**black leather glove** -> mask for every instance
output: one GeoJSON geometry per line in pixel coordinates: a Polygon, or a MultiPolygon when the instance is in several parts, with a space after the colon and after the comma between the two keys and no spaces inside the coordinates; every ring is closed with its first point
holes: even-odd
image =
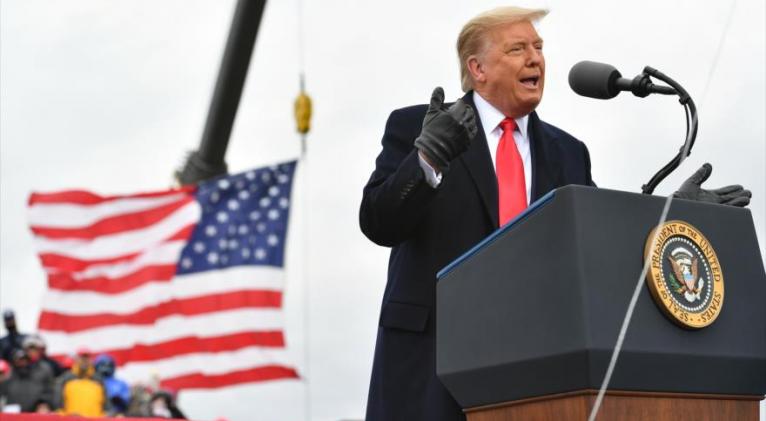
{"type": "Polygon", "coordinates": [[[744,189],[741,185],[733,185],[711,190],[706,190],[701,188],[701,184],[708,179],[712,171],[712,167],[710,163],[706,163],[682,184],[679,190],[674,193],[674,197],[678,198],[743,207],[749,204],[752,193],[748,190],[744,189]]]}
{"type": "Polygon", "coordinates": [[[478,130],[473,109],[460,99],[448,108],[444,106],[444,90],[440,87],[436,87],[433,92],[420,135],[415,139],[415,145],[423,155],[429,164],[436,167],[436,171],[443,172],[448,170],[450,162],[466,150],[478,130]]]}

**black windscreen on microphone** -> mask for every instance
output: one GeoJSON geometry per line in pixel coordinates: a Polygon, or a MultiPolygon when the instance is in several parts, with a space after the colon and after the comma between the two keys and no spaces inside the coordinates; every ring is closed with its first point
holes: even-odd
{"type": "Polygon", "coordinates": [[[577,94],[588,97],[600,99],[611,99],[618,95],[620,91],[616,85],[617,80],[622,77],[620,73],[615,67],[610,65],[591,61],[581,61],[573,66],[569,73],[569,85],[577,94]]]}

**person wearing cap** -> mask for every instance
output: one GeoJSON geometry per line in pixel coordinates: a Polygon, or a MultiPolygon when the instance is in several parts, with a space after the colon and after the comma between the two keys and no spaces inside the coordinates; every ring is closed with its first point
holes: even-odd
{"type": "Polygon", "coordinates": [[[76,415],[86,417],[103,417],[109,412],[110,406],[102,380],[96,371],[92,359],[92,352],[86,349],[79,349],[70,371],[61,376],[57,390],[57,403],[60,408],[59,412],[65,415],[76,415]]]}
{"type": "Polygon", "coordinates": [[[94,364],[96,371],[101,378],[106,391],[107,398],[111,405],[112,411],[112,415],[122,415],[126,414],[131,399],[130,386],[124,381],[115,377],[116,365],[114,358],[107,354],[102,354],[95,358],[94,364]]]}
{"type": "Polygon", "coordinates": [[[47,365],[52,372],[55,379],[65,371],[58,362],[48,356],[46,352],[46,344],[43,338],[37,334],[31,334],[26,336],[22,343],[23,348],[30,360],[34,363],[39,362],[40,364],[47,365]]]}
{"type": "Polygon", "coordinates": [[[182,411],[177,407],[174,394],[166,390],[159,390],[153,394],[149,402],[150,416],[161,418],[186,419],[186,418],[182,411]]]}
{"type": "Polygon", "coordinates": [[[23,341],[26,335],[19,333],[16,322],[14,310],[7,310],[3,311],[3,318],[4,326],[7,332],[6,336],[0,338],[0,357],[6,361],[11,362],[12,356],[15,350],[23,349],[23,341]]]}
{"type": "Polygon", "coordinates": [[[37,363],[32,362],[22,349],[16,349],[11,357],[11,363],[12,369],[10,377],[6,380],[0,383],[0,396],[4,396],[6,400],[6,404],[18,404],[22,412],[35,412],[37,406],[41,401],[52,405],[53,397],[53,377],[51,371],[47,366],[37,363]]]}

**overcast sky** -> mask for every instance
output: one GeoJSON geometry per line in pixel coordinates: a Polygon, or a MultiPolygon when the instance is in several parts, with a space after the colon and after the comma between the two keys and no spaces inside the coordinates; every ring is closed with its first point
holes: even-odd
{"type": "MultiPolygon", "coordinates": [[[[298,157],[300,148],[292,116],[292,102],[298,90],[299,62],[304,61],[309,92],[314,99],[314,118],[307,159],[299,165],[288,245],[286,310],[289,347],[309,382],[288,381],[235,387],[219,391],[182,393],[181,404],[197,420],[227,416],[231,421],[304,420],[305,390],[309,391],[312,420],[325,421],[363,417],[388,252],[365,239],[358,229],[357,214],[362,188],[372,170],[385,120],[392,109],[427,101],[434,85],[444,86],[448,99],[461,96],[454,43],[461,24],[477,13],[502,3],[495,1],[302,1],[271,1],[266,8],[227,157],[231,172],[298,157]],[[300,60],[297,11],[304,15],[305,52],[300,60]]],[[[83,188],[107,194],[166,189],[186,152],[198,145],[234,5],[233,0],[0,0],[0,308],[15,308],[23,330],[34,330],[45,282],[26,223],[25,202],[31,191],[83,188]]],[[[637,1],[529,1],[522,5],[547,7],[552,11],[540,25],[547,63],[546,93],[539,110],[541,117],[583,140],[590,148],[594,178],[601,187],[635,192],[678,151],[684,136],[683,110],[673,97],[637,98],[626,93],[609,102],[580,98],[570,91],[565,78],[572,64],[587,59],[613,63],[627,78],[638,74],[646,64],[658,68],[684,85],[698,104],[701,129],[691,158],[656,190],[666,196],[705,161],[714,165],[711,188],[740,182],[755,192],[751,208],[763,255],[766,238],[766,111],[764,1],[756,0],[710,2],[657,0],[637,1]]]]}

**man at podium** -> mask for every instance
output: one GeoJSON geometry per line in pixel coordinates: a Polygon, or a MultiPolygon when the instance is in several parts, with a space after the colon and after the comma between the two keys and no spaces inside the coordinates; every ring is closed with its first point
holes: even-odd
{"type": "Polygon", "coordinates": [[[437,271],[525,209],[528,204],[555,188],[570,184],[592,185],[588,150],[584,144],[565,132],[541,120],[534,110],[541,101],[545,79],[544,43],[532,24],[547,15],[547,10],[501,7],[478,15],[465,24],[458,37],[457,51],[461,67],[461,84],[465,95],[452,104],[445,104],[443,89],[435,88],[429,104],[394,110],[388,119],[375,169],[364,189],[360,212],[361,230],[376,244],[392,248],[380,319],[368,400],[366,420],[465,420],[462,410],[435,376],[435,292],[437,271]]]}

